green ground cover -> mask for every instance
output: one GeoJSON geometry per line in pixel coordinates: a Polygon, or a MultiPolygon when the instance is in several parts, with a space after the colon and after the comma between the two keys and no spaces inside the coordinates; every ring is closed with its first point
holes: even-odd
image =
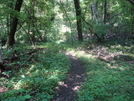
{"type": "MultiPolygon", "coordinates": [[[[19,60],[12,63],[8,66],[9,70],[2,73],[8,76],[8,78],[2,77],[0,79],[0,86],[6,88],[6,93],[0,93],[0,100],[5,101],[23,101],[27,100],[34,101],[49,101],[53,96],[55,92],[53,90],[58,84],[61,81],[66,78],[66,74],[70,67],[70,59],[62,52],[66,51],[75,56],[77,56],[84,65],[85,71],[85,80],[81,88],[77,91],[78,97],[77,101],[134,101],[134,77],[133,79],[134,73],[134,45],[129,46],[113,45],[97,45],[81,43],[81,44],[76,42],[73,45],[64,43],[61,44],[57,43],[47,43],[35,46],[37,47],[34,47],[41,50],[35,53],[30,61],[31,62],[25,61],[31,56],[27,55],[21,56],[19,60]],[[107,52],[102,51],[104,58],[106,54],[111,54],[118,53],[108,62],[100,60],[100,59],[96,53],[93,53],[90,51],[99,49],[95,47],[103,47],[101,48],[107,52]]],[[[28,46],[22,45],[24,46],[12,48],[10,51],[5,49],[4,51],[7,55],[12,53],[15,50],[20,52],[18,53],[23,53],[23,51],[27,51],[31,50],[28,46]]]]}
{"type": "Polygon", "coordinates": [[[121,55],[119,55],[108,63],[97,58],[93,55],[89,54],[80,54],[78,53],[77,55],[82,62],[84,63],[84,67],[86,70],[85,82],[84,83],[79,91],[77,92],[79,97],[78,100],[79,101],[134,101],[134,60],[133,55],[134,53],[133,46],[129,47],[125,46],[115,45],[116,46],[104,47],[108,49],[108,51],[112,53],[117,52],[121,52],[121,53],[121,55]],[[122,52],[120,51],[124,51],[122,52]]]}
{"type": "MultiPolygon", "coordinates": [[[[59,81],[63,80],[65,78],[69,68],[70,68],[70,62],[68,57],[64,54],[59,52],[60,51],[56,48],[54,48],[54,44],[47,43],[36,47],[44,48],[43,49],[43,50],[37,52],[29,63],[26,61],[29,56],[25,56],[25,55],[21,57],[21,63],[15,62],[13,63],[15,64],[10,64],[10,70],[3,72],[3,74],[8,75],[9,78],[0,77],[0,86],[6,88],[6,92],[2,94],[1,92],[0,95],[0,100],[3,101],[24,101],[28,100],[41,101],[49,101],[53,96],[53,92],[54,94],[53,88],[57,85],[59,81]],[[23,62],[23,65],[21,65],[18,67],[19,64],[22,64],[23,62]]],[[[28,48],[24,46],[23,49],[17,48],[15,48],[17,52],[19,49],[21,54],[22,50],[24,51],[29,50],[28,48]]]]}

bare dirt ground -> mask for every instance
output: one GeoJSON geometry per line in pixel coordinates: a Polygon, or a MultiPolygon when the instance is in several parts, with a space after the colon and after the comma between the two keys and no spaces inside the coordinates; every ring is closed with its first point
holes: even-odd
{"type": "Polygon", "coordinates": [[[81,87],[83,80],[84,82],[83,76],[84,78],[84,71],[82,63],[74,56],[70,55],[71,54],[67,54],[65,55],[69,56],[71,63],[71,67],[67,75],[68,75],[66,79],[62,82],[60,83],[58,89],[55,89],[56,94],[55,94],[53,99],[50,101],[74,101],[78,98],[77,97],[76,91],[79,90],[80,86],[81,87]]]}

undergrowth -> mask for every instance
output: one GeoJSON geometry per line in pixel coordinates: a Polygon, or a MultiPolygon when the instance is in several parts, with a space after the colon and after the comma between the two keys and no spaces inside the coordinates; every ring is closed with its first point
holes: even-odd
{"type": "Polygon", "coordinates": [[[121,51],[124,49],[124,50],[122,53],[122,55],[130,54],[129,55],[125,60],[123,56],[121,59],[119,58],[116,60],[114,60],[109,63],[102,61],[90,54],[77,53],[77,55],[79,58],[83,63],[86,70],[86,72],[85,81],[80,89],[77,93],[78,93],[78,101],[134,101],[134,64],[132,63],[127,63],[129,59],[129,61],[133,61],[133,59],[129,57],[131,57],[133,56],[132,52],[134,52],[134,51],[131,50],[132,47],[128,48],[128,47],[126,48],[122,46],[117,47],[116,45],[116,48],[110,47],[109,50],[110,52],[121,51]]]}
{"type": "MultiPolygon", "coordinates": [[[[10,70],[3,72],[3,74],[8,75],[9,78],[0,77],[0,86],[4,87],[7,90],[3,93],[4,94],[0,93],[0,100],[3,101],[27,101],[25,100],[34,101],[48,101],[53,97],[53,93],[54,93],[53,89],[57,84],[58,86],[58,82],[62,80],[66,77],[66,73],[67,73],[70,66],[70,62],[68,58],[65,54],[58,52],[60,51],[56,48],[55,48],[54,44],[47,43],[36,47],[44,48],[40,51],[33,55],[34,56],[28,64],[26,61],[28,57],[26,56],[21,56],[21,63],[19,64],[23,63],[23,65],[20,65],[18,68],[18,62],[17,60],[14,64],[10,64],[10,70]]],[[[26,47],[22,49],[22,47],[18,48],[19,47],[15,48],[16,51],[20,50],[20,54],[22,51],[26,51],[30,50],[26,47]]],[[[9,52],[5,50],[7,53],[9,52]]]]}
{"type": "MultiPolygon", "coordinates": [[[[77,92],[78,96],[78,101],[134,101],[134,77],[133,79],[134,73],[134,62],[133,64],[134,56],[134,46],[109,45],[104,45],[103,47],[107,49],[107,52],[111,53],[111,54],[116,52],[121,54],[118,55],[109,62],[106,62],[99,59],[96,55],[92,54],[90,54],[90,51],[97,46],[90,44],[86,43],[77,43],[71,44],[61,43],[63,44],[55,43],[47,43],[43,44],[44,43],[37,45],[36,49],[40,48],[42,50],[35,53],[30,61],[31,62],[26,61],[29,56],[27,55],[21,56],[18,63],[16,60],[7,67],[10,69],[2,73],[8,76],[8,78],[1,77],[0,80],[0,86],[6,88],[6,92],[2,93],[0,93],[0,100],[3,101],[27,101],[25,100],[32,101],[50,101],[54,94],[53,88],[57,86],[59,82],[65,78],[70,66],[70,62],[68,57],[62,53],[65,51],[67,51],[76,56],[83,62],[85,70],[85,81],[81,87],[77,92]],[[86,51],[83,47],[87,47],[86,51]]],[[[28,48],[30,46],[24,46],[22,47],[16,47],[15,49],[21,53],[22,52],[32,50],[28,48]]],[[[5,49],[4,51],[7,55],[5,56],[9,56],[12,52],[13,54],[13,50],[5,49]]]]}

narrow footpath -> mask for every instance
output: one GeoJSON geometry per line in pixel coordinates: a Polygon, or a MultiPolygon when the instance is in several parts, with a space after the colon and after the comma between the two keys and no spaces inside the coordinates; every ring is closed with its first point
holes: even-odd
{"type": "Polygon", "coordinates": [[[69,54],[65,54],[68,56],[69,56],[71,63],[71,67],[67,75],[68,75],[66,79],[61,83],[59,85],[58,89],[55,89],[56,94],[55,94],[53,99],[50,101],[76,101],[77,97],[76,91],[80,88],[84,80],[84,69],[82,68],[83,66],[81,62],[75,57],[69,54]]]}

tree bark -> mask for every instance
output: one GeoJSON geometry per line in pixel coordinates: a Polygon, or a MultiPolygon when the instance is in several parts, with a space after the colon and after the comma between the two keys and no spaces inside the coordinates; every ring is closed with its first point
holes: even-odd
{"type": "Polygon", "coordinates": [[[132,37],[134,37],[134,5],[131,10],[132,22],[132,37]]]}
{"type": "Polygon", "coordinates": [[[107,0],[104,1],[103,13],[104,15],[103,16],[104,24],[106,24],[106,20],[107,10],[107,0]]]}
{"type": "Polygon", "coordinates": [[[2,43],[0,41],[0,70],[3,70],[1,71],[5,70],[3,63],[2,56],[2,43]]]}
{"type": "Polygon", "coordinates": [[[77,27],[78,35],[78,39],[79,41],[83,41],[82,30],[82,26],[81,13],[81,9],[79,0],[74,0],[74,2],[76,13],[77,27]]]}
{"type": "Polygon", "coordinates": [[[97,21],[95,22],[98,23],[97,12],[97,10],[94,4],[91,5],[91,9],[93,16],[93,20],[97,21]]]}
{"type": "Polygon", "coordinates": [[[134,0],[126,0],[129,1],[134,7],[134,0]]]}
{"type": "MultiPolygon", "coordinates": [[[[11,24],[10,29],[9,37],[8,41],[8,45],[11,46],[13,46],[14,42],[15,44],[15,39],[14,38],[17,26],[18,22],[18,18],[16,17],[14,17],[11,24]]],[[[15,11],[20,12],[20,11],[22,4],[23,0],[17,0],[15,6],[15,11]]]]}

